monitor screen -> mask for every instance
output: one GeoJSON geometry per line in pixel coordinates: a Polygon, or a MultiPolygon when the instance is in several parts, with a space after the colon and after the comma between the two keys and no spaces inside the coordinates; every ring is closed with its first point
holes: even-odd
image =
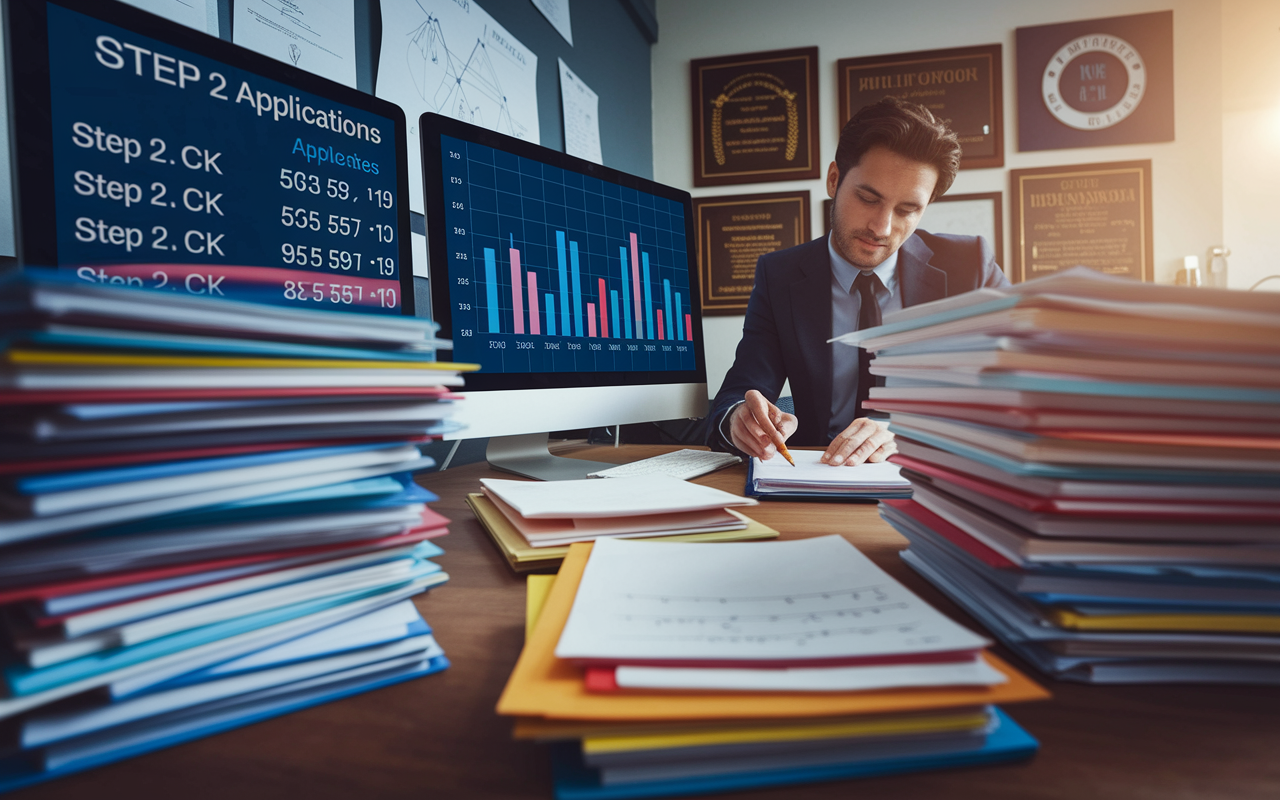
{"type": "Polygon", "coordinates": [[[703,415],[706,405],[705,362],[689,193],[448,118],[428,113],[420,119],[433,316],[444,337],[453,339],[453,360],[481,364],[481,371],[467,375],[468,436],[526,433],[703,415]]]}
{"type": "Polygon", "coordinates": [[[285,305],[380,314],[413,313],[404,113],[395,105],[119,3],[102,0],[14,0],[8,4],[20,256],[27,264],[68,270],[82,280],[285,305]]]}
{"type": "Polygon", "coordinates": [[[434,115],[424,115],[423,122],[434,317],[454,342],[453,359],[482,365],[468,388],[523,388],[704,381],[700,309],[691,258],[690,201],[688,194],[535,145],[434,115]]]}

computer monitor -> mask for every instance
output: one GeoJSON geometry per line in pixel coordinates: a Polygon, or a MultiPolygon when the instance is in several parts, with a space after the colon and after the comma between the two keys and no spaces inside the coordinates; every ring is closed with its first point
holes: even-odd
{"type": "Polygon", "coordinates": [[[420,120],[432,308],[442,335],[453,340],[453,360],[481,364],[480,372],[469,374],[457,420],[468,426],[452,437],[491,437],[486,457],[495,468],[543,479],[579,478],[606,465],[548,455],[546,432],[704,415],[707,406],[706,375],[689,193],[446,117],[426,113],[420,120]]]}
{"type": "Polygon", "coordinates": [[[134,8],[108,0],[11,0],[8,4],[9,72],[19,258],[27,265],[57,268],[86,281],[320,309],[396,315],[413,312],[404,114],[398,106],[134,8]]]}

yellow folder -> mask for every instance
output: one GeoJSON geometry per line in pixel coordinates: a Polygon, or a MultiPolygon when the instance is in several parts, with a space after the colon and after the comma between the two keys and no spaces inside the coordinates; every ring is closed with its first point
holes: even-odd
{"type": "MultiPolygon", "coordinates": [[[[568,546],[543,547],[539,548],[532,547],[497,508],[489,498],[480,493],[471,493],[464,498],[482,526],[501,551],[515,572],[552,569],[557,566],[569,552],[568,546]]],[[[655,541],[673,542],[678,541],[691,542],[742,541],[761,539],[773,539],[779,536],[777,531],[738,513],[730,508],[726,510],[748,523],[744,529],[653,537],[655,541]]]]}
{"type": "Polygon", "coordinates": [[[568,616],[591,550],[590,543],[572,544],[532,633],[499,700],[496,710],[503,715],[544,717],[555,719],[614,721],[733,720],[764,718],[807,717],[817,718],[864,714],[881,714],[1046,699],[1049,693],[993,654],[984,655],[988,662],[1007,676],[1007,683],[989,687],[954,687],[856,692],[834,692],[815,695],[780,692],[691,692],[587,693],[580,668],[554,656],[554,650],[568,616]]]}
{"type": "Polygon", "coordinates": [[[1143,613],[1091,615],[1063,609],[1049,611],[1047,616],[1060,627],[1077,630],[1134,631],[1193,631],[1270,634],[1280,633],[1280,616],[1259,614],[1169,613],[1143,613]]]}

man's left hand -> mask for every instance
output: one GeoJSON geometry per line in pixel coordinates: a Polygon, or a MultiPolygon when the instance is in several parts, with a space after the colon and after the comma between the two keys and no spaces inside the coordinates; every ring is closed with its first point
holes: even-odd
{"type": "Polygon", "coordinates": [[[832,441],[821,458],[821,462],[827,464],[853,466],[866,462],[873,463],[882,462],[897,452],[893,433],[889,432],[887,422],[874,420],[869,418],[857,418],[832,441]]]}

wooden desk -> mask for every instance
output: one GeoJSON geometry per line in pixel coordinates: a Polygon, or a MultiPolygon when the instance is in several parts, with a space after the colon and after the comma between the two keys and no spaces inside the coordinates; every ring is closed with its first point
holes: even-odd
{"type": "MultiPolygon", "coordinates": [[[[477,490],[480,477],[502,477],[482,463],[422,476],[419,482],[442,497],[433,507],[453,520],[441,562],[453,580],[417,601],[453,664],[445,672],[57,781],[14,795],[23,798],[165,798],[235,800],[254,798],[550,798],[552,782],[545,748],[510,738],[510,722],[492,711],[523,642],[524,578],[514,575],[463,503],[464,493],[477,490]]],[[[1280,798],[1280,687],[1095,687],[1049,682],[1055,699],[1007,709],[1043,746],[1031,763],[777,789],[715,797],[736,798],[1057,798],[1185,800],[1192,798],[1280,798]]],[[[836,533],[846,536],[897,578],[959,620],[978,627],[896,557],[905,542],[878,518],[874,505],[770,502],[749,511],[788,538],[836,533]]],[[[618,463],[663,452],[669,447],[580,448],[583,457],[618,463]]],[[[744,466],[702,477],[699,481],[735,492],[744,486],[744,466]]]]}

